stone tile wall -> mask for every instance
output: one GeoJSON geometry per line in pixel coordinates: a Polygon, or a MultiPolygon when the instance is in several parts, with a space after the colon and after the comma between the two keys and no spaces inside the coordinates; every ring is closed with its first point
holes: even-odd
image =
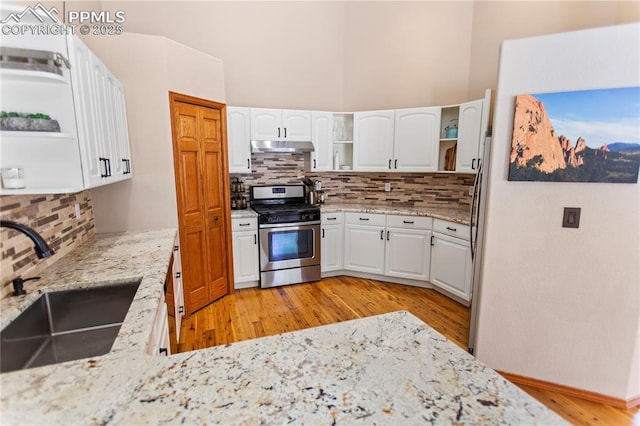
{"type": "Polygon", "coordinates": [[[473,185],[475,176],[471,174],[437,173],[374,173],[340,172],[306,173],[305,169],[308,165],[308,157],[302,154],[253,154],[252,159],[252,174],[231,174],[232,178],[236,177],[244,181],[246,192],[245,196],[249,199],[249,189],[251,185],[292,184],[299,184],[302,177],[308,177],[313,180],[320,180],[325,194],[325,202],[377,203],[384,202],[395,206],[436,207],[447,207],[464,208],[470,205],[469,187],[473,185]],[[384,192],[384,182],[390,182],[391,192],[384,192]]]}
{"type": "Polygon", "coordinates": [[[11,281],[18,276],[33,276],[87,239],[95,233],[95,229],[91,195],[89,190],[74,194],[36,195],[16,195],[0,197],[0,219],[5,220],[11,220],[29,226],[38,232],[55,252],[52,257],[44,259],[38,259],[33,249],[33,242],[22,233],[6,228],[0,228],[0,251],[1,255],[0,272],[0,297],[4,297],[13,290],[11,281]],[[80,219],[75,218],[75,203],[80,205],[80,219]]]}

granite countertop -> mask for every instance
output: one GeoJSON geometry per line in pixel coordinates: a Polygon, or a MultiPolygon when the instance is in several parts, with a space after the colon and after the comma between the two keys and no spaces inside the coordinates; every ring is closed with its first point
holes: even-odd
{"type": "MultiPolygon", "coordinates": [[[[396,215],[419,216],[432,217],[462,224],[469,225],[470,219],[469,208],[454,208],[442,207],[438,208],[430,207],[413,207],[393,206],[386,204],[367,204],[339,203],[335,203],[328,203],[319,205],[322,212],[349,212],[374,213],[396,215]]],[[[257,217],[257,213],[249,208],[240,210],[232,210],[231,215],[232,219],[257,217]]]]}
{"type": "Polygon", "coordinates": [[[1,300],[3,326],[43,291],[141,279],[140,287],[111,352],[106,355],[48,366],[1,374],[0,421],[4,424],[147,424],[173,423],[265,424],[269,423],[320,424],[399,424],[450,423],[565,424],[561,418],[409,313],[402,311],[164,357],[149,356],[146,350],[172,250],[175,230],[142,233],[98,235],[54,264],[20,304],[13,298],[1,300]]]}
{"type": "Polygon", "coordinates": [[[328,203],[321,205],[321,212],[337,212],[341,211],[346,212],[373,213],[396,215],[419,216],[432,217],[466,225],[470,224],[470,213],[468,208],[454,208],[442,207],[438,208],[430,207],[414,207],[392,206],[385,204],[363,204],[341,203],[328,203]]]}

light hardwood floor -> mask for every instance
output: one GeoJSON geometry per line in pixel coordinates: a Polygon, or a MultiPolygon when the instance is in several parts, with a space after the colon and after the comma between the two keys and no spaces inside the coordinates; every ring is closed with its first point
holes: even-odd
{"type": "MultiPolygon", "coordinates": [[[[224,297],[196,313],[183,323],[177,351],[182,352],[292,331],[400,310],[409,311],[464,349],[468,347],[469,309],[432,290],[349,277],[336,277],[313,283],[293,285],[271,289],[253,289],[237,290],[234,294],[224,297]]],[[[624,410],[528,386],[519,386],[574,425],[631,425],[635,414],[640,425],[640,413],[636,410],[624,410]]]]}

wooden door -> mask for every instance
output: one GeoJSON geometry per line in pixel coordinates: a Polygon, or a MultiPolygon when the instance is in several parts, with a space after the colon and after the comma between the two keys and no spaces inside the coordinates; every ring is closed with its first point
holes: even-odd
{"type": "Polygon", "coordinates": [[[190,314],[219,298],[233,291],[232,277],[233,271],[231,253],[226,252],[231,246],[231,224],[229,202],[229,185],[226,138],[226,113],[224,105],[176,94],[170,93],[175,174],[182,257],[182,276],[185,295],[186,315],[190,314]]]}

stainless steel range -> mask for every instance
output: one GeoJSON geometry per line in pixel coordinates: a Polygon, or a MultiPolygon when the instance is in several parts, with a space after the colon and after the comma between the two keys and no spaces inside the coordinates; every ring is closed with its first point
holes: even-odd
{"type": "Polygon", "coordinates": [[[251,186],[251,207],[258,213],[260,258],[260,287],[265,288],[319,280],[321,276],[320,265],[320,211],[319,207],[305,203],[305,185],[280,185],[276,186],[251,186]]]}

